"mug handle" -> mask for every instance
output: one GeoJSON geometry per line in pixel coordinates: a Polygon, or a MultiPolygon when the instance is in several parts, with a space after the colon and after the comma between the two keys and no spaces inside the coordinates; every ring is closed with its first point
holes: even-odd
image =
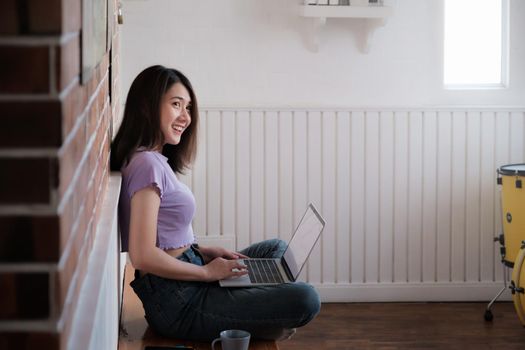
{"type": "Polygon", "coordinates": [[[215,344],[216,342],[220,342],[221,340],[221,338],[217,338],[213,340],[212,345],[211,343],[212,350],[215,350],[215,344]]]}

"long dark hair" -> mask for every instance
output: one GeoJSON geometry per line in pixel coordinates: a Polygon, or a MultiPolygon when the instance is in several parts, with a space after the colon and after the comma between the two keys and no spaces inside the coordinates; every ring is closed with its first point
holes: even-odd
{"type": "Polygon", "coordinates": [[[119,171],[130,159],[140,146],[149,149],[163,144],[164,140],[160,125],[160,106],[163,95],[176,83],[182,83],[189,93],[191,98],[191,123],[185,131],[179,144],[175,145],[165,144],[161,153],[168,158],[168,162],[175,173],[182,173],[184,169],[189,167],[195,158],[197,145],[198,115],[197,100],[189,79],[179,71],[159,65],[155,65],[145,69],[136,77],[131,86],[127,96],[122,123],[111,146],[110,168],[114,171],[119,171]]]}

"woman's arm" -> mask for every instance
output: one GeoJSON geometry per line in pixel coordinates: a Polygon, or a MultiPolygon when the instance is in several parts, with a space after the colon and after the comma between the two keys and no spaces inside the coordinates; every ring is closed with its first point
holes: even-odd
{"type": "Polygon", "coordinates": [[[193,281],[214,281],[225,278],[243,275],[247,273],[241,264],[235,260],[228,260],[221,257],[217,257],[204,266],[199,266],[189,263],[181,261],[171,256],[156,246],[157,224],[157,220],[160,203],[160,198],[157,189],[153,187],[147,187],[135,193],[131,200],[130,226],[129,239],[129,253],[132,264],[137,269],[166,278],[193,281]],[[235,272],[232,271],[233,268],[240,270],[235,272]]]}

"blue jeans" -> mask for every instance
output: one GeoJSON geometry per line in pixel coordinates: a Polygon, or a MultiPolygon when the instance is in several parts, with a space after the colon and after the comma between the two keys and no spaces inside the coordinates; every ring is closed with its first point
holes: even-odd
{"type": "MultiPolygon", "coordinates": [[[[278,339],[284,330],[304,326],[316,316],[320,309],[319,295],[311,285],[301,282],[289,283],[272,286],[241,288],[221,288],[218,283],[196,282],[182,281],[163,278],[152,274],[146,274],[141,277],[137,274],[130,284],[142,302],[145,312],[145,316],[150,327],[159,334],[168,337],[197,340],[211,340],[219,336],[220,331],[228,329],[242,329],[251,333],[253,338],[266,339],[278,339]]],[[[286,245],[282,240],[273,239],[252,245],[240,252],[250,257],[278,258],[283,255],[286,245]]],[[[202,266],[204,262],[198,250],[192,246],[177,259],[202,266]]]]}

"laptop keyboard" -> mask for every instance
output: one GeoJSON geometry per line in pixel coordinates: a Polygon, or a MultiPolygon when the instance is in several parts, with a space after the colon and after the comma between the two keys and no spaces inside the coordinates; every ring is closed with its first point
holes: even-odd
{"type": "Polygon", "coordinates": [[[277,265],[275,260],[267,259],[250,259],[244,261],[248,268],[248,274],[250,279],[252,283],[285,283],[280,273],[277,265]]]}

